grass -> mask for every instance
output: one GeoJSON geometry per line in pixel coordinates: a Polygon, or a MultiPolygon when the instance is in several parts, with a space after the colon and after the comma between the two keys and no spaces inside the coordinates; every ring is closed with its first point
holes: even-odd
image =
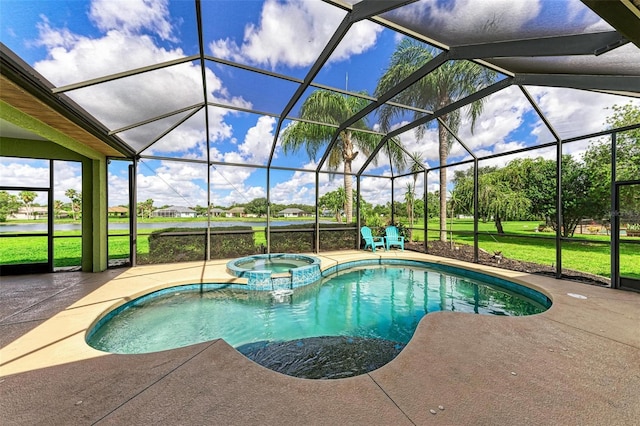
{"type": "MultiPolygon", "coordinates": [[[[495,235],[495,226],[491,223],[479,223],[479,246],[488,252],[501,251],[505,257],[525,261],[555,266],[556,258],[554,233],[535,232],[539,222],[529,221],[504,222],[505,235],[495,235]],[[544,236],[552,238],[539,238],[544,236]]],[[[562,256],[563,268],[571,269],[608,277],[610,276],[610,258],[609,235],[576,235],[577,242],[562,241],[562,256]]],[[[44,237],[33,237],[0,238],[0,264],[47,262],[47,241],[44,237]]],[[[81,241],[79,231],[56,231],[54,241],[54,266],[59,267],[81,265],[81,241]]],[[[621,243],[620,252],[621,275],[640,279],[640,251],[637,244],[629,244],[621,243]]],[[[110,259],[128,258],[129,254],[129,240],[127,236],[113,236],[108,238],[108,251],[110,259]]],[[[473,231],[473,220],[462,219],[453,221],[450,227],[455,242],[466,244],[473,244],[473,234],[460,234],[458,231],[473,231]]],[[[267,245],[263,226],[254,226],[254,239],[256,246],[267,245]]],[[[147,255],[149,251],[147,235],[140,235],[137,242],[137,255],[147,255]]],[[[428,221],[428,239],[438,239],[438,219],[428,221]]],[[[424,221],[418,221],[414,226],[414,240],[423,241],[424,221]]],[[[152,230],[145,230],[142,222],[140,228],[141,233],[150,233],[152,230]]],[[[116,219],[116,221],[126,221],[126,219],[116,219]]]]}
{"type": "MultiPolygon", "coordinates": [[[[495,225],[491,222],[478,224],[479,238],[479,247],[491,253],[501,251],[504,256],[512,259],[554,266],[556,262],[555,233],[551,232],[536,232],[539,222],[531,221],[513,221],[503,223],[505,235],[496,235],[495,225]]],[[[579,241],[562,241],[562,268],[570,269],[607,277],[611,275],[611,263],[610,236],[604,235],[575,234],[574,239],[579,241]]],[[[620,243],[620,271],[622,276],[640,278],[640,250],[637,244],[626,244],[620,243]]],[[[454,242],[473,245],[473,235],[457,233],[457,231],[464,231],[473,232],[473,221],[469,219],[460,219],[447,224],[447,230],[451,229],[454,242]]],[[[435,240],[439,238],[438,227],[439,221],[435,219],[428,222],[428,240],[435,240]]],[[[423,233],[424,221],[418,221],[413,228],[421,228],[413,232],[415,241],[424,241],[423,233]]]]}

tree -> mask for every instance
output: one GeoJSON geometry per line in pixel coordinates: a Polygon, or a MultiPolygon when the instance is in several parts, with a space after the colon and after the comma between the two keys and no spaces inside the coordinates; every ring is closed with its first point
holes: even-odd
{"type": "MultiPolygon", "coordinates": [[[[455,170],[452,182],[454,186],[452,192],[452,198],[456,198],[454,206],[456,214],[473,215],[474,209],[474,200],[473,196],[474,186],[474,169],[470,168],[465,170],[455,170]]],[[[489,214],[484,205],[478,205],[478,217],[484,222],[489,221],[489,214]]],[[[491,173],[497,170],[497,167],[479,167],[478,174],[479,177],[485,174],[491,173]]]]}
{"type": "MultiPolygon", "coordinates": [[[[415,152],[411,154],[411,162],[410,171],[412,174],[414,191],[417,183],[418,173],[425,171],[422,165],[424,161],[422,152],[415,152]]],[[[415,197],[415,192],[414,195],[415,197]]]]}
{"type": "MultiPolygon", "coordinates": [[[[148,199],[143,202],[138,202],[137,205],[137,209],[141,218],[144,220],[145,216],[150,219],[152,217],[154,200],[152,199],[148,199]]],[[[169,206],[164,206],[167,207],[169,206]]]]}
{"type": "MultiPolygon", "coordinates": [[[[206,206],[204,206],[196,205],[196,206],[192,208],[196,213],[199,216],[207,216],[208,214],[208,210],[206,206]]],[[[213,206],[210,207],[213,208],[213,206]]]]}
{"type": "Polygon", "coordinates": [[[0,222],[6,222],[8,216],[14,213],[18,210],[20,203],[15,195],[10,194],[6,191],[0,191],[0,222]]]}
{"type": "Polygon", "coordinates": [[[247,213],[255,214],[259,217],[265,216],[267,212],[267,208],[268,204],[266,198],[262,197],[263,198],[257,198],[252,200],[244,206],[247,213]]]}
{"type": "MultiPolygon", "coordinates": [[[[535,159],[515,159],[501,169],[489,168],[479,169],[479,188],[478,215],[482,218],[493,218],[498,232],[502,233],[502,220],[521,219],[533,217],[545,220],[546,224],[556,231],[558,227],[556,216],[556,165],[555,160],[535,159]]],[[[592,201],[594,181],[590,178],[586,164],[567,155],[562,157],[562,222],[559,226],[564,237],[572,236],[581,219],[592,217],[602,217],[602,207],[592,201]]],[[[473,195],[473,177],[471,171],[465,172],[457,172],[454,181],[453,197],[457,203],[457,208],[472,209],[473,195]]]]}
{"type": "Polygon", "coordinates": [[[408,181],[404,197],[409,224],[409,241],[413,240],[412,239],[412,234],[414,222],[415,197],[414,189],[415,187],[408,181]]]}
{"type": "MultiPolygon", "coordinates": [[[[336,131],[334,127],[315,123],[319,122],[331,125],[339,125],[364,108],[370,101],[357,97],[344,95],[326,90],[317,90],[304,101],[300,113],[301,118],[312,122],[300,121],[288,127],[283,131],[281,146],[285,154],[305,149],[310,159],[315,159],[317,154],[331,139],[336,131]]],[[[364,119],[360,119],[349,128],[339,133],[339,143],[335,144],[327,159],[328,170],[336,170],[343,163],[344,183],[344,192],[349,195],[346,199],[345,211],[347,223],[351,223],[353,216],[353,204],[352,163],[361,150],[367,157],[377,145],[381,137],[369,132],[369,127],[364,119]]],[[[391,153],[394,164],[404,168],[403,157],[399,150],[392,148],[391,153]]]]}
{"type": "Polygon", "coordinates": [[[509,180],[509,176],[504,172],[504,168],[488,174],[484,174],[480,177],[478,199],[480,205],[482,205],[488,216],[492,217],[498,234],[504,234],[504,230],[502,224],[502,220],[512,220],[519,219],[526,215],[532,202],[525,196],[523,192],[513,189],[509,180]]]}
{"type": "Polygon", "coordinates": [[[372,209],[372,214],[376,215],[377,216],[390,216],[391,214],[390,207],[387,205],[374,205],[372,209]]]}
{"type": "Polygon", "coordinates": [[[347,198],[345,193],[344,188],[340,187],[337,190],[329,192],[325,194],[319,198],[319,204],[321,208],[325,208],[331,210],[334,214],[337,222],[341,224],[341,214],[345,207],[347,201],[346,198],[347,198]]]}
{"type": "MultiPolygon", "coordinates": [[[[393,101],[423,109],[436,111],[474,92],[495,80],[496,73],[488,69],[469,61],[448,61],[395,97],[393,101]]],[[[406,37],[398,46],[387,69],[379,81],[374,96],[381,96],[431,60],[436,56],[436,50],[406,37]]],[[[446,242],[446,199],[447,185],[446,160],[454,139],[444,126],[438,125],[440,177],[439,198],[440,212],[440,239],[446,242]]],[[[381,126],[386,132],[390,129],[392,119],[404,117],[406,109],[385,103],[379,110],[381,126]]],[[[460,109],[440,117],[453,132],[457,132],[461,121],[460,109]]],[[[483,100],[472,103],[465,111],[471,122],[472,131],[475,123],[483,108],[483,100]]],[[[420,140],[426,129],[425,125],[416,128],[416,135],[420,140]]],[[[424,113],[416,111],[413,119],[421,117],[424,113]]]]}
{"type": "MultiPolygon", "coordinates": [[[[19,196],[25,206],[27,214],[27,219],[31,216],[32,210],[32,205],[33,201],[37,198],[37,194],[35,192],[29,191],[20,191],[19,196]]],[[[34,218],[35,220],[35,216],[34,214],[34,218]]]]}
{"type": "Polygon", "coordinates": [[[54,203],[54,215],[56,218],[60,218],[61,213],[63,209],[63,202],[60,200],[55,200],[54,203]]]}
{"type": "Polygon", "coordinates": [[[439,202],[439,191],[433,192],[427,192],[426,197],[427,219],[431,219],[439,216],[440,203],[439,202]]]}
{"type": "Polygon", "coordinates": [[[546,160],[541,157],[533,158],[516,159],[507,164],[506,171],[510,177],[512,188],[522,191],[531,202],[530,213],[531,217],[537,219],[543,219],[546,225],[554,229],[556,226],[556,162],[552,160],[546,160]]]}
{"type": "Polygon", "coordinates": [[[593,190],[595,183],[588,173],[588,166],[583,162],[566,154],[562,158],[562,223],[558,225],[556,215],[556,172],[557,166],[555,160],[546,160],[542,158],[530,159],[518,159],[511,162],[501,171],[507,177],[511,189],[523,193],[530,201],[530,212],[531,216],[544,219],[546,224],[556,231],[560,225],[561,232],[564,237],[573,236],[576,228],[583,218],[601,218],[609,208],[604,208],[594,201],[593,190]]]}
{"type": "MultiPolygon", "coordinates": [[[[591,201],[597,205],[600,217],[607,216],[610,209],[611,177],[611,139],[607,138],[589,146],[584,155],[584,160],[589,177],[592,184],[591,201]]],[[[616,181],[636,180],[640,178],[640,129],[635,129],[616,134],[616,181]]],[[[617,128],[640,123],[640,108],[631,104],[612,106],[613,113],[605,120],[609,128],[617,128]]],[[[621,204],[636,211],[640,211],[640,207],[635,199],[631,196],[627,196],[620,200],[621,204]]],[[[620,195],[627,194],[631,195],[632,192],[624,192],[620,195]]]]}
{"type": "Polygon", "coordinates": [[[71,201],[71,205],[73,220],[75,220],[78,218],[81,211],[82,197],[82,193],[77,191],[74,189],[66,189],[65,194],[71,201]]]}
{"type": "MultiPolygon", "coordinates": [[[[513,176],[508,167],[497,169],[490,167],[478,170],[479,182],[478,187],[478,216],[485,220],[493,219],[497,233],[504,234],[503,221],[521,219],[529,214],[531,203],[519,186],[514,184],[513,176]]],[[[452,194],[452,207],[458,211],[473,212],[473,169],[456,172],[454,180],[455,185],[452,194]]]]}

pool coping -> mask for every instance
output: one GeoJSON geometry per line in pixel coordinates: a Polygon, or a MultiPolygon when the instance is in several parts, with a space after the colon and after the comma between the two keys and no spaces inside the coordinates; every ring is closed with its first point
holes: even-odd
{"type": "MultiPolygon", "coordinates": [[[[122,270],[75,302],[63,308],[0,349],[0,389],[9,420],[26,417],[31,424],[43,419],[78,419],[79,412],[94,420],[152,419],[151,413],[164,412],[167,416],[182,415],[174,420],[194,419],[195,423],[213,419],[230,424],[296,424],[302,416],[321,424],[421,424],[437,419],[448,424],[487,424],[509,420],[524,424],[557,423],[570,424],[623,424],[640,414],[637,398],[637,378],[628,369],[640,359],[640,294],[625,292],[409,252],[365,252],[355,251],[315,254],[321,259],[323,268],[358,259],[414,259],[461,267],[507,279],[542,292],[553,300],[552,308],[543,313],[526,317],[484,318],[454,313],[434,313],[423,317],[413,338],[397,358],[378,370],[354,378],[326,381],[313,381],[283,376],[251,362],[221,340],[148,355],[111,355],[89,348],[83,336],[100,313],[154,289],[223,277],[225,261],[197,262],[186,264],[144,266],[122,270]],[[154,365],[164,371],[155,381],[145,384],[142,375],[154,365]],[[87,392],[86,383],[94,383],[100,373],[104,382],[102,394],[87,392]],[[216,394],[216,401],[225,401],[213,414],[210,400],[200,400],[202,392],[216,394]],[[290,389],[289,399],[297,401],[293,407],[268,390],[290,389]],[[97,399],[113,404],[101,411],[88,403],[97,399]],[[199,388],[193,388],[183,380],[174,380],[186,373],[199,388]],[[181,405],[163,409],[179,393],[181,405]],[[128,394],[125,377],[132,377],[128,394]],[[473,368],[478,378],[466,375],[473,368]],[[164,394],[167,385],[172,395],[164,394]],[[608,395],[616,397],[612,405],[608,395]]],[[[85,280],[99,279],[98,274],[87,274],[85,280]]]]}

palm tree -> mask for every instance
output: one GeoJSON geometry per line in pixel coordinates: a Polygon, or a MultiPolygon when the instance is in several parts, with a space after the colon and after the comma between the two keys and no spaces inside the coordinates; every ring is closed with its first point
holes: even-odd
{"type": "MultiPolygon", "coordinates": [[[[495,81],[496,73],[470,61],[448,61],[410,87],[392,99],[396,102],[428,110],[437,111],[495,81]]],[[[398,46],[387,69],[379,81],[375,93],[375,97],[384,94],[436,56],[437,50],[406,37],[398,46]]],[[[448,154],[454,139],[444,126],[438,125],[440,176],[440,239],[446,242],[446,188],[447,180],[445,167],[448,154]]],[[[394,118],[399,118],[406,114],[406,109],[386,104],[379,109],[380,121],[383,130],[388,131],[394,118]]],[[[453,132],[458,132],[461,118],[459,109],[440,117],[453,132]]],[[[471,121],[472,130],[483,108],[483,101],[476,101],[465,110],[471,121]]],[[[416,134],[419,139],[424,135],[426,125],[416,127],[416,134]]],[[[416,111],[413,116],[415,120],[424,114],[416,111]]]]}
{"type": "MultiPolygon", "coordinates": [[[[31,191],[22,191],[18,194],[24,204],[26,209],[27,220],[31,215],[32,209],[32,205],[33,201],[37,198],[37,194],[35,192],[31,191]]],[[[34,219],[36,218],[34,214],[34,219]]]]}
{"type": "Polygon", "coordinates": [[[55,200],[54,203],[54,215],[56,218],[60,218],[61,212],[63,208],[63,202],[60,200],[55,200]]]}
{"type": "Polygon", "coordinates": [[[83,193],[79,192],[72,188],[65,190],[65,194],[71,201],[71,206],[72,210],[73,220],[76,220],[81,210],[82,194],[83,193]]]}
{"type": "MultiPolygon", "coordinates": [[[[348,96],[326,90],[318,90],[308,97],[301,107],[300,116],[304,121],[297,122],[283,130],[281,144],[284,154],[296,152],[304,148],[310,159],[314,159],[318,153],[331,139],[336,131],[335,127],[320,124],[339,125],[344,122],[367,105],[369,101],[360,97],[348,96]]],[[[343,163],[344,181],[344,189],[346,196],[345,214],[347,223],[351,223],[353,214],[353,204],[352,163],[361,150],[367,157],[380,141],[381,137],[365,130],[370,130],[364,118],[339,134],[339,142],[334,145],[327,158],[328,169],[334,171],[343,163]]],[[[402,162],[402,155],[395,155],[398,150],[394,150],[392,161],[400,166],[402,162]]]]}
{"type": "Polygon", "coordinates": [[[416,151],[411,154],[412,163],[410,167],[410,171],[412,175],[414,183],[414,190],[416,185],[417,181],[418,174],[424,170],[422,165],[424,161],[422,152],[418,152],[416,151]]]}
{"type": "Polygon", "coordinates": [[[414,222],[414,215],[415,195],[414,191],[416,187],[409,182],[407,182],[406,190],[404,198],[406,205],[407,214],[409,222],[409,241],[412,241],[412,234],[414,222]]]}

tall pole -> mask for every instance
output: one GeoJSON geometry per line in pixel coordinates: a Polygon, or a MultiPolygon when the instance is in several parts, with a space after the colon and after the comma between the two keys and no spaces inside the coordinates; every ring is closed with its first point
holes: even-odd
{"type": "Polygon", "coordinates": [[[267,211],[266,234],[266,244],[267,242],[266,251],[267,253],[271,253],[270,245],[271,235],[271,230],[270,221],[271,213],[270,190],[270,180],[271,170],[270,165],[267,169],[266,186],[267,186],[266,190],[267,198],[267,211]]]}
{"type": "Polygon", "coordinates": [[[424,250],[427,254],[428,244],[427,242],[428,238],[428,173],[425,168],[423,172],[424,174],[424,207],[423,211],[424,229],[423,228],[424,236],[424,250]]]}
{"type": "Polygon", "coordinates": [[[361,179],[360,175],[356,175],[356,195],[357,199],[356,206],[356,220],[357,226],[356,233],[356,237],[355,250],[359,249],[360,245],[360,233],[359,231],[362,225],[361,221],[360,208],[360,201],[361,179]]]}
{"type": "Polygon", "coordinates": [[[479,212],[479,166],[478,159],[474,157],[474,188],[473,186],[474,198],[473,204],[474,212],[474,263],[478,263],[479,251],[479,234],[478,230],[479,212]]]}
{"type": "Polygon", "coordinates": [[[136,266],[137,262],[137,185],[136,181],[137,171],[137,158],[134,158],[133,162],[129,166],[129,215],[130,237],[130,262],[131,266],[136,266]]]}
{"type": "Polygon", "coordinates": [[[610,248],[611,270],[611,284],[612,288],[619,288],[620,284],[619,251],[619,231],[620,227],[619,206],[617,194],[618,188],[616,184],[617,177],[616,172],[617,151],[616,147],[617,134],[612,132],[611,139],[611,218],[611,244],[610,248]]]}
{"type": "Polygon", "coordinates": [[[556,159],[556,232],[556,278],[560,279],[562,276],[562,212],[562,142],[561,140],[557,142],[556,159]]]}

